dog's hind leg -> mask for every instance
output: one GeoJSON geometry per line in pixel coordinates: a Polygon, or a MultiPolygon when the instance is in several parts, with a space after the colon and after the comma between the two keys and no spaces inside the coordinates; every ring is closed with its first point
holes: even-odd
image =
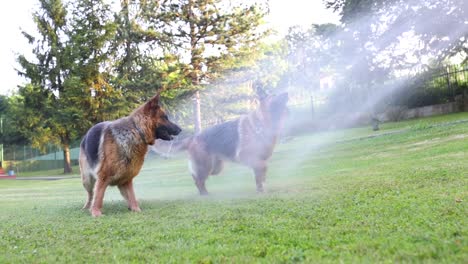
{"type": "Polygon", "coordinates": [[[85,203],[85,204],[82,209],[89,209],[91,205],[93,197],[93,191],[95,183],[95,178],[94,180],[93,176],[88,174],[87,176],[82,175],[82,182],[84,187],[87,192],[87,200],[85,203]]]}
{"type": "Polygon", "coordinates": [[[212,170],[210,174],[213,175],[217,175],[223,170],[224,164],[223,160],[219,159],[215,159],[213,163],[213,166],[212,170]]]}
{"type": "Polygon", "coordinates": [[[98,177],[98,178],[95,183],[94,189],[93,198],[90,210],[93,217],[98,217],[102,215],[101,209],[102,209],[104,194],[106,189],[109,184],[107,181],[105,181],[98,177]]]}
{"type": "Polygon", "coordinates": [[[210,173],[213,171],[213,160],[215,157],[209,154],[204,148],[200,147],[196,147],[189,149],[189,170],[199,191],[200,195],[206,195],[209,193],[206,189],[205,182],[210,173]]]}
{"type": "Polygon", "coordinates": [[[205,182],[208,176],[208,174],[204,174],[202,175],[200,174],[196,175],[192,174],[192,176],[199,191],[200,195],[208,195],[208,192],[205,185],[205,182]]]}
{"type": "Polygon", "coordinates": [[[134,212],[140,212],[141,210],[138,204],[138,202],[135,196],[133,185],[133,180],[131,180],[123,185],[119,185],[118,187],[122,195],[125,199],[127,201],[129,210],[133,211],[134,212]]]}
{"type": "Polygon", "coordinates": [[[95,183],[95,179],[91,173],[90,174],[90,169],[87,162],[85,155],[84,156],[82,149],[80,152],[80,159],[79,164],[80,168],[80,172],[83,186],[87,192],[87,200],[84,205],[82,209],[89,209],[91,205],[93,196],[93,191],[95,183]]]}
{"type": "Polygon", "coordinates": [[[262,193],[264,192],[264,188],[263,185],[265,181],[266,177],[267,166],[265,161],[260,161],[262,162],[258,162],[253,168],[255,174],[256,188],[256,189],[258,193],[262,193]]]}
{"type": "Polygon", "coordinates": [[[128,205],[128,209],[130,210],[130,204],[128,194],[127,185],[125,184],[123,185],[118,185],[119,190],[121,194],[124,198],[128,205]]]}
{"type": "Polygon", "coordinates": [[[205,162],[202,163],[191,160],[189,162],[189,166],[192,177],[199,191],[200,195],[208,195],[208,191],[206,189],[205,182],[211,170],[211,167],[205,162]]]}

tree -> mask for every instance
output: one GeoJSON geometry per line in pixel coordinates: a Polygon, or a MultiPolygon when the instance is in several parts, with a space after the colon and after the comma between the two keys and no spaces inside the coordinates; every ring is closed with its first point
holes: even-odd
{"type": "Polygon", "coordinates": [[[465,23],[468,19],[468,2],[455,0],[435,0],[415,1],[393,0],[389,1],[379,0],[327,0],[327,6],[341,13],[342,17],[341,22],[347,27],[351,28],[355,33],[368,37],[362,41],[371,41],[375,49],[382,51],[389,49],[400,41],[400,37],[413,34],[421,43],[414,48],[414,54],[419,57],[423,54],[436,58],[441,61],[462,51],[468,57],[468,46],[466,40],[468,36],[468,27],[465,23]]]}
{"type": "Polygon", "coordinates": [[[117,32],[118,24],[113,19],[114,14],[111,10],[110,6],[101,0],[84,0],[73,4],[71,15],[69,19],[69,29],[68,33],[69,57],[74,61],[69,65],[70,71],[68,78],[68,91],[75,93],[71,95],[76,102],[70,102],[70,107],[77,103],[83,111],[83,125],[79,132],[83,134],[92,124],[106,120],[117,118],[134,108],[132,104],[126,101],[127,97],[122,96],[122,90],[117,87],[112,83],[114,79],[112,69],[115,63],[115,51],[111,49],[117,32]]]}
{"type": "Polygon", "coordinates": [[[160,12],[156,14],[164,23],[164,34],[171,43],[170,52],[179,56],[187,61],[187,67],[184,68],[184,72],[190,81],[190,88],[194,93],[194,124],[197,133],[201,128],[199,89],[212,81],[228,68],[232,66],[236,58],[247,55],[248,47],[254,47],[264,37],[267,32],[260,29],[261,22],[266,12],[258,5],[234,5],[224,0],[174,0],[164,2],[160,7],[160,12]]]}
{"type": "Polygon", "coordinates": [[[81,1],[75,5],[66,5],[60,0],[40,0],[40,8],[33,15],[39,35],[36,37],[26,32],[22,32],[32,46],[34,59],[29,59],[22,55],[17,58],[22,69],[19,73],[29,79],[30,83],[19,89],[15,108],[18,115],[25,118],[17,121],[17,125],[26,137],[31,139],[33,146],[43,150],[46,143],[56,143],[61,145],[64,153],[64,173],[72,173],[70,157],[70,146],[92,123],[110,117],[100,114],[113,104],[111,96],[115,93],[106,79],[106,75],[101,73],[100,68],[106,66],[107,53],[104,49],[108,46],[108,42],[113,36],[114,27],[107,22],[109,9],[102,1],[97,0],[81,1]]]}
{"type": "MultiPolygon", "coordinates": [[[[240,58],[234,63],[231,69],[205,90],[209,96],[204,96],[204,107],[206,111],[204,121],[210,124],[214,124],[232,119],[241,115],[258,107],[259,100],[269,94],[282,85],[281,80],[287,69],[287,63],[285,59],[287,48],[283,41],[280,41],[272,43],[259,45],[254,48],[249,49],[249,59],[240,58]]],[[[285,85],[280,88],[285,88],[285,85]]]]}
{"type": "Polygon", "coordinates": [[[447,62],[450,57],[457,54],[468,58],[468,45],[466,41],[468,37],[468,27],[465,22],[468,18],[468,2],[453,0],[432,0],[416,1],[392,0],[388,1],[380,0],[327,0],[327,6],[342,14],[341,20],[343,32],[337,37],[341,40],[340,57],[346,66],[341,73],[342,78],[340,86],[346,88],[349,92],[347,98],[361,97],[359,105],[368,105],[386,101],[390,94],[406,87],[397,81],[403,74],[407,75],[411,72],[417,72],[433,67],[435,62],[437,67],[447,62]],[[349,96],[352,95],[361,94],[361,96],[349,96]]]}
{"type": "Polygon", "coordinates": [[[334,66],[338,58],[337,49],[334,37],[341,30],[337,25],[331,24],[326,24],[318,25],[314,24],[304,31],[298,27],[294,27],[290,28],[288,33],[285,37],[288,45],[288,60],[290,68],[289,76],[291,77],[290,83],[294,85],[310,89],[317,89],[320,77],[325,73],[329,72],[332,65],[334,66]]]}
{"type": "Polygon", "coordinates": [[[0,96],[0,169],[5,165],[1,163],[4,159],[4,146],[11,145],[20,144],[24,144],[28,143],[28,139],[24,137],[24,135],[20,133],[15,125],[15,121],[20,117],[15,115],[14,108],[14,103],[15,97],[0,96]]]}
{"type": "Polygon", "coordinates": [[[19,89],[19,93],[23,98],[21,102],[23,107],[17,108],[24,113],[20,116],[28,116],[29,122],[22,121],[19,125],[24,128],[24,133],[31,137],[33,146],[43,149],[45,142],[60,142],[63,148],[65,164],[64,165],[64,173],[71,173],[71,168],[69,154],[69,148],[72,138],[72,131],[70,127],[70,122],[63,123],[59,122],[68,119],[62,115],[63,111],[55,111],[59,106],[62,99],[61,95],[64,91],[64,84],[67,74],[67,67],[68,61],[64,38],[67,30],[67,23],[66,19],[67,11],[61,0],[40,0],[40,10],[34,14],[34,18],[40,37],[37,41],[32,35],[25,32],[23,33],[30,43],[35,45],[33,51],[36,61],[29,61],[26,57],[21,55],[18,60],[24,71],[19,73],[30,79],[31,84],[19,89]]]}
{"type": "Polygon", "coordinates": [[[113,81],[113,86],[122,91],[132,103],[140,103],[141,100],[145,100],[154,94],[155,90],[160,90],[166,88],[161,86],[160,74],[158,65],[163,61],[160,57],[163,57],[161,46],[166,39],[159,28],[161,25],[160,12],[158,11],[162,1],[140,1],[124,0],[120,2],[120,9],[115,15],[115,19],[117,26],[117,33],[112,44],[112,51],[114,54],[114,59],[113,70],[115,74],[113,81]]]}

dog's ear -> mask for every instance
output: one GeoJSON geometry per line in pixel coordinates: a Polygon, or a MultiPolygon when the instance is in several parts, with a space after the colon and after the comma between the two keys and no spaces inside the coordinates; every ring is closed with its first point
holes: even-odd
{"type": "Polygon", "coordinates": [[[157,109],[159,106],[160,94],[158,93],[150,99],[145,105],[145,111],[149,112],[149,111],[157,109]]]}

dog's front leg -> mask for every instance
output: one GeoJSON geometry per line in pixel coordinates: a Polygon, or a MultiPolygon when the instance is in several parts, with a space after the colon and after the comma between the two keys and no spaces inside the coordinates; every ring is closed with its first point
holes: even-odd
{"type": "Polygon", "coordinates": [[[97,179],[96,181],[94,190],[93,195],[93,199],[92,204],[90,209],[92,217],[98,217],[102,215],[101,209],[102,209],[104,194],[107,187],[109,183],[108,182],[101,179],[97,179]]]}
{"type": "Polygon", "coordinates": [[[256,185],[256,189],[258,193],[263,193],[264,191],[263,183],[265,182],[267,168],[266,163],[265,161],[259,161],[261,162],[257,162],[257,163],[253,168],[255,175],[256,185]]]}
{"type": "Polygon", "coordinates": [[[123,196],[127,201],[128,205],[128,208],[132,211],[137,212],[141,212],[141,210],[139,207],[137,199],[136,199],[134,190],[133,185],[133,180],[130,180],[130,181],[123,185],[120,185],[119,187],[120,191],[123,196]]]}

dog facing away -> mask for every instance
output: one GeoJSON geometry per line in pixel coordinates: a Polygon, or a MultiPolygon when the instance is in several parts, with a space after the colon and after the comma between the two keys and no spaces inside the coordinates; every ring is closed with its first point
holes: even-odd
{"type": "Polygon", "coordinates": [[[89,209],[93,217],[97,217],[102,214],[101,210],[105,191],[108,186],[117,186],[128,204],[129,209],[136,212],[141,211],[135,196],[133,185],[133,179],[139,172],[143,164],[145,156],[148,150],[148,145],[153,145],[156,139],[171,140],[174,135],[178,135],[182,131],[177,125],[171,122],[159,104],[159,93],[127,116],[113,121],[102,122],[92,126],[82,140],[80,147],[79,164],[83,186],[87,190],[88,197],[83,209],[89,209]]]}
{"type": "MultiPolygon", "coordinates": [[[[256,187],[257,192],[263,192],[267,168],[267,161],[271,157],[283,122],[288,112],[287,106],[288,98],[288,93],[283,93],[276,96],[270,96],[262,100],[258,109],[237,119],[216,125],[170,146],[170,148],[176,151],[181,150],[187,150],[189,158],[189,169],[200,194],[204,195],[208,194],[205,183],[209,175],[217,175],[222,171],[224,161],[230,161],[242,164],[253,169],[255,175],[256,187]]],[[[167,144],[159,141],[156,145],[156,152],[159,144],[167,148],[167,144]]]]}

